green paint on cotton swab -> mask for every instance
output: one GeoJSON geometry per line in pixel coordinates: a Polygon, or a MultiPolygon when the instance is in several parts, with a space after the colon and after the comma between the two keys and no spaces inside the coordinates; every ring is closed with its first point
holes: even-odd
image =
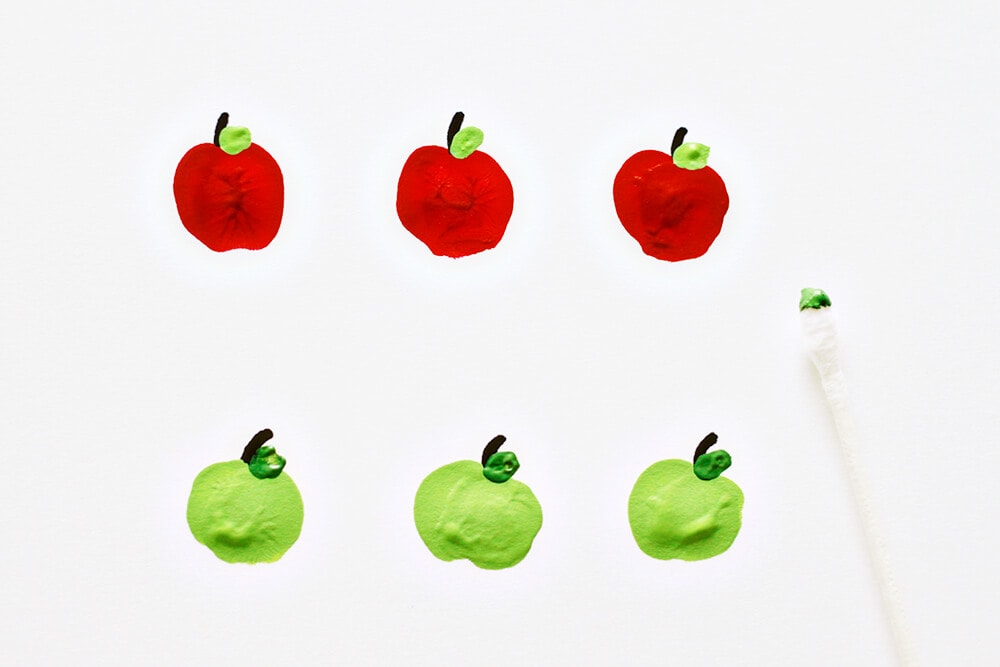
{"type": "Polygon", "coordinates": [[[828,296],[823,290],[816,288],[802,288],[799,306],[800,310],[804,310],[808,308],[815,309],[831,306],[832,302],[828,296]]]}

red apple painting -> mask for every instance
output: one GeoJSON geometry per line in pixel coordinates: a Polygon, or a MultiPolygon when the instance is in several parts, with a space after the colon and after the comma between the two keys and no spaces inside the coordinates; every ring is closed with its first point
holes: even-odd
{"type": "Polygon", "coordinates": [[[404,227],[427,246],[435,255],[456,258],[475,254],[495,247],[504,235],[513,210],[513,190],[509,178],[497,162],[485,152],[477,150],[483,140],[483,132],[475,127],[460,128],[465,115],[458,111],[452,119],[447,136],[447,146],[426,146],[416,149],[405,162],[399,178],[396,204],[398,216],[404,227]]]}
{"type": "Polygon", "coordinates": [[[729,207],[729,196],[722,178],[706,164],[710,148],[702,144],[683,142],[687,131],[684,127],[677,129],[669,155],[657,150],[642,150],[625,161],[614,180],[613,195],[617,214],[626,231],[636,239],[645,253],[657,259],[675,262],[699,257],[705,254],[721,231],[724,217],[729,207]]]}
{"type": "Polygon", "coordinates": [[[213,143],[200,144],[190,149],[182,158],[176,169],[173,186],[178,213],[185,228],[196,238],[213,251],[222,252],[237,249],[259,250],[269,245],[276,236],[282,220],[284,197],[284,185],[281,170],[272,156],[260,146],[252,143],[248,128],[228,126],[229,113],[224,113],[218,118],[213,143]]]}

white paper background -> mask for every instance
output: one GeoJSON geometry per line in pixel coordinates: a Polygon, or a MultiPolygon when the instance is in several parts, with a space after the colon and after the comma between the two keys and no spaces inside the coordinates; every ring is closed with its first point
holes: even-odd
{"type": "Polygon", "coordinates": [[[829,416],[800,343],[798,289],[820,285],[833,297],[873,496],[918,654],[925,665],[985,664],[999,655],[991,645],[1000,591],[994,553],[998,352],[994,303],[998,148],[997,5],[988,2],[542,3],[503,3],[112,2],[11,4],[0,11],[0,366],[4,459],[0,628],[3,664],[208,665],[579,665],[890,664],[893,654],[829,416]],[[494,434],[504,432],[544,510],[545,523],[528,558],[510,571],[490,572],[430,557],[412,526],[412,496],[422,477],[441,464],[476,456],[494,434]],[[483,148],[502,164],[515,186],[515,212],[497,249],[458,261],[434,257],[402,228],[394,213],[395,180],[410,150],[441,142],[453,111],[487,132],[483,148]],[[222,110],[277,158],[286,178],[286,213],[279,236],[265,252],[213,254],[186,233],[172,204],[172,171],[187,148],[207,140],[222,110]],[[305,499],[302,538],[277,565],[227,566],[192,539],[183,515],[194,474],[209,463],[236,458],[250,435],[269,426],[305,499]],[[639,149],[665,148],[681,124],[713,149],[711,163],[726,181],[733,201],[722,235],[704,258],[670,265],[645,257],[616,220],[609,190],[620,162],[639,149]],[[729,474],[745,491],[744,528],[730,552],[701,563],[655,562],[634,547],[624,509],[635,477],[657,459],[682,458],[711,429],[736,459],[729,474]]]}

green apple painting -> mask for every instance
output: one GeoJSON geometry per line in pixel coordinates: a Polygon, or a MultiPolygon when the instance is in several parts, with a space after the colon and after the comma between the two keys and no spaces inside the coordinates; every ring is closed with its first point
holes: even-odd
{"type": "Polygon", "coordinates": [[[220,559],[229,563],[257,563],[278,561],[300,536],[304,513],[302,497],[296,485],[287,474],[282,474],[286,460],[278,454],[273,446],[264,444],[274,436],[269,428],[256,433],[245,448],[241,459],[213,464],[202,470],[194,481],[187,507],[187,521],[194,537],[208,548],[220,559]]]}
{"type": "Polygon", "coordinates": [[[678,459],[663,460],[653,464],[640,475],[629,497],[628,510],[629,522],[637,545],[647,555],[661,560],[678,559],[689,561],[703,560],[721,554],[732,545],[741,527],[744,497],[739,485],[721,475],[731,464],[731,456],[724,450],[707,451],[718,439],[715,433],[709,433],[695,449],[694,463],[678,459]]]}
{"type": "Polygon", "coordinates": [[[494,570],[512,567],[525,558],[542,524],[542,511],[538,501],[528,486],[511,478],[520,466],[513,452],[499,450],[507,438],[500,435],[492,439],[484,449],[481,462],[469,460],[455,462],[439,468],[428,475],[419,486],[414,503],[414,519],[419,536],[434,556],[445,561],[467,559],[480,568],[494,570]]]}

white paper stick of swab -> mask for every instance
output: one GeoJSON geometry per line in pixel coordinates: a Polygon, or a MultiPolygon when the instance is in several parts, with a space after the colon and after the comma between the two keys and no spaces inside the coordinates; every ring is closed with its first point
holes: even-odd
{"type": "Polygon", "coordinates": [[[906,630],[905,619],[884,543],[873,512],[863,469],[858,463],[858,439],[850,411],[846,381],[840,366],[836,333],[828,296],[821,289],[805,288],[802,292],[800,307],[806,346],[810,357],[818,372],[834,421],[843,457],[845,461],[852,492],[856,501],[870,558],[879,586],[881,596],[900,664],[908,666],[918,664],[906,630]]]}

